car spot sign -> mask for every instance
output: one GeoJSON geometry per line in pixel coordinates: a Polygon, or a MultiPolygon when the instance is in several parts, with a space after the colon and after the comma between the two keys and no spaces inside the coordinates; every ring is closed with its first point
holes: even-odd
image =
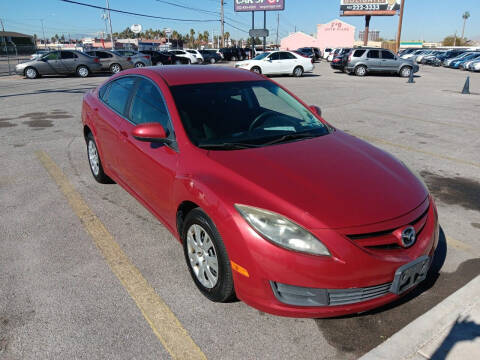
{"type": "Polygon", "coordinates": [[[401,4],[401,0],[340,0],[340,9],[341,15],[346,16],[380,15],[389,16],[395,15],[400,8],[401,4]]]}
{"type": "Polygon", "coordinates": [[[234,9],[236,12],[259,11],[277,11],[284,10],[285,6],[285,0],[234,0],[234,9]]]}

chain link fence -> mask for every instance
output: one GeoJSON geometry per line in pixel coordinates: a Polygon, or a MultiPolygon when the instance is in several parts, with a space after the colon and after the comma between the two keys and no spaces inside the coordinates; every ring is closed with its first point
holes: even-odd
{"type": "Polygon", "coordinates": [[[31,55],[36,52],[36,47],[33,45],[18,45],[12,42],[0,41],[0,76],[4,76],[11,75],[15,74],[15,66],[19,63],[23,62],[29,59],[31,55]]]}

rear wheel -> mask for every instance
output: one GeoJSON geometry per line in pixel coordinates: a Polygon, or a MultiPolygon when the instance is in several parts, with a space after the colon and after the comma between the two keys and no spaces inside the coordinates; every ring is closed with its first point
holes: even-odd
{"type": "Polygon", "coordinates": [[[260,68],[261,67],[256,66],[252,68],[251,71],[258,74],[262,74],[262,72],[260,68]]]}
{"type": "Polygon", "coordinates": [[[300,66],[298,66],[294,69],[293,74],[295,77],[299,77],[303,76],[304,71],[302,67],[300,66]]]}
{"type": "Polygon", "coordinates": [[[209,60],[210,64],[215,64],[216,61],[215,58],[212,58],[209,60]]]}
{"type": "Polygon", "coordinates": [[[122,68],[120,64],[115,63],[110,66],[110,70],[113,74],[117,74],[118,73],[123,70],[122,69],[122,68]]]}
{"type": "Polygon", "coordinates": [[[31,67],[27,67],[29,68],[25,69],[25,76],[29,79],[34,79],[38,77],[39,76],[38,72],[35,68],[31,67]]]}
{"type": "Polygon", "coordinates": [[[400,76],[406,78],[406,77],[410,77],[412,70],[412,68],[408,66],[405,66],[401,68],[400,72],[400,76]]]}
{"type": "Polygon", "coordinates": [[[355,68],[355,74],[358,76],[365,76],[367,73],[367,68],[365,66],[361,65],[355,68]]]}
{"type": "Polygon", "coordinates": [[[141,62],[137,62],[136,64],[135,62],[135,67],[138,68],[144,67],[145,65],[141,62]]]}
{"type": "Polygon", "coordinates": [[[87,151],[90,168],[93,176],[97,182],[104,184],[113,183],[110,177],[105,174],[103,168],[98,151],[97,146],[92,133],[88,133],[86,138],[87,142],[87,151]]]}
{"type": "Polygon", "coordinates": [[[177,59],[176,61],[175,59],[175,64],[179,65],[182,64],[181,60],[177,59]]]}
{"type": "Polygon", "coordinates": [[[232,56],[231,59],[233,61],[237,61],[237,60],[236,56],[232,56]]]}
{"type": "Polygon", "coordinates": [[[202,209],[196,208],[189,212],[185,220],[182,233],[182,239],[185,257],[189,271],[196,285],[203,295],[212,301],[217,302],[226,302],[232,300],[235,294],[234,292],[233,279],[230,263],[224,243],[213,222],[202,209]]]}
{"type": "Polygon", "coordinates": [[[79,77],[85,78],[89,76],[90,72],[87,66],[82,65],[77,68],[76,72],[79,77]]]}

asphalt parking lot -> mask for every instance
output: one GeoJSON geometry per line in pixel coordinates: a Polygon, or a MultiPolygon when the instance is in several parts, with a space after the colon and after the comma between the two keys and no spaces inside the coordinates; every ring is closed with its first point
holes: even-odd
{"type": "Polygon", "coordinates": [[[33,81],[14,76],[0,78],[0,332],[0,359],[80,358],[89,359],[169,359],[173,350],[160,341],[171,329],[160,325],[162,313],[155,308],[145,311],[140,305],[162,300],[178,319],[177,327],[187,331],[177,345],[191,348],[210,359],[353,359],[365,353],[438,303],[480,273],[480,75],[441,68],[422,67],[413,84],[400,77],[372,76],[361,78],[336,72],[325,63],[316,65],[315,72],[302,78],[274,77],[308,103],[320,106],[326,120],[336,127],[364,139],[396,156],[422,176],[437,202],[442,230],[435,266],[440,272],[433,272],[426,282],[399,302],[365,314],[332,319],[292,319],[268,315],[239,302],[220,304],[210,302],[199,293],[189,275],[180,245],[154,217],[118,185],[98,185],[91,175],[86,156],[80,114],[83,93],[105,80],[106,75],[83,79],[72,77],[44,77],[33,81]],[[107,245],[118,244],[120,248],[107,254],[98,239],[109,238],[107,245]],[[460,95],[467,74],[471,77],[471,95],[460,95]],[[138,289],[154,289],[154,294],[142,294],[138,289]],[[152,323],[150,310],[159,317],[152,323]]]}

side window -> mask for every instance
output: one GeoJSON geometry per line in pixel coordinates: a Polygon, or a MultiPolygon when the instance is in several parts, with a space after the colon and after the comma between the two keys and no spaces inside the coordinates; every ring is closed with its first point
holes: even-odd
{"type": "Polygon", "coordinates": [[[123,115],[125,112],[125,108],[127,104],[132,90],[135,83],[135,78],[131,77],[123,77],[110,83],[110,90],[108,91],[108,95],[106,99],[104,99],[109,106],[118,113],[123,115]]]}
{"type": "Polygon", "coordinates": [[[296,58],[293,54],[286,52],[281,52],[280,55],[280,60],[289,60],[296,59],[296,58]]]}
{"type": "Polygon", "coordinates": [[[379,50],[369,50],[368,54],[367,55],[368,58],[380,58],[379,50]]]}
{"type": "Polygon", "coordinates": [[[95,57],[96,55],[94,51],[87,51],[86,53],[87,55],[95,57]]]}
{"type": "Polygon", "coordinates": [[[106,101],[106,97],[108,93],[108,91],[110,87],[111,83],[108,83],[104,85],[104,86],[100,88],[99,93],[99,98],[103,100],[104,101],[106,101]]]}
{"type": "Polygon", "coordinates": [[[64,59],[72,59],[77,58],[77,55],[74,53],[70,51],[61,51],[61,58],[64,59]]]}
{"type": "Polygon", "coordinates": [[[269,60],[279,60],[280,58],[280,53],[276,52],[277,53],[274,53],[269,56],[269,60]]]}
{"type": "Polygon", "coordinates": [[[97,51],[96,53],[97,57],[102,58],[110,58],[114,56],[106,52],[101,51],[97,51]]]}
{"type": "Polygon", "coordinates": [[[353,55],[353,57],[362,57],[366,50],[356,50],[353,55]]]}
{"type": "Polygon", "coordinates": [[[166,106],[158,88],[150,81],[145,79],[141,79],[136,92],[132,99],[132,104],[130,114],[130,120],[135,124],[157,122],[161,124],[167,132],[168,136],[172,131],[166,106]]]}
{"type": "Polygon", "coordinates": [[[58,60],[59,58],[59,52],[52,52],[48,54],[43,57],[44,59],[49,60],[58,60]]]}
{"type": "Polygon", "coordinates": [[[383,50],[382,53],[382,58],[385,59],[395,59],[395,56],[389,51],[383,50]]]}

